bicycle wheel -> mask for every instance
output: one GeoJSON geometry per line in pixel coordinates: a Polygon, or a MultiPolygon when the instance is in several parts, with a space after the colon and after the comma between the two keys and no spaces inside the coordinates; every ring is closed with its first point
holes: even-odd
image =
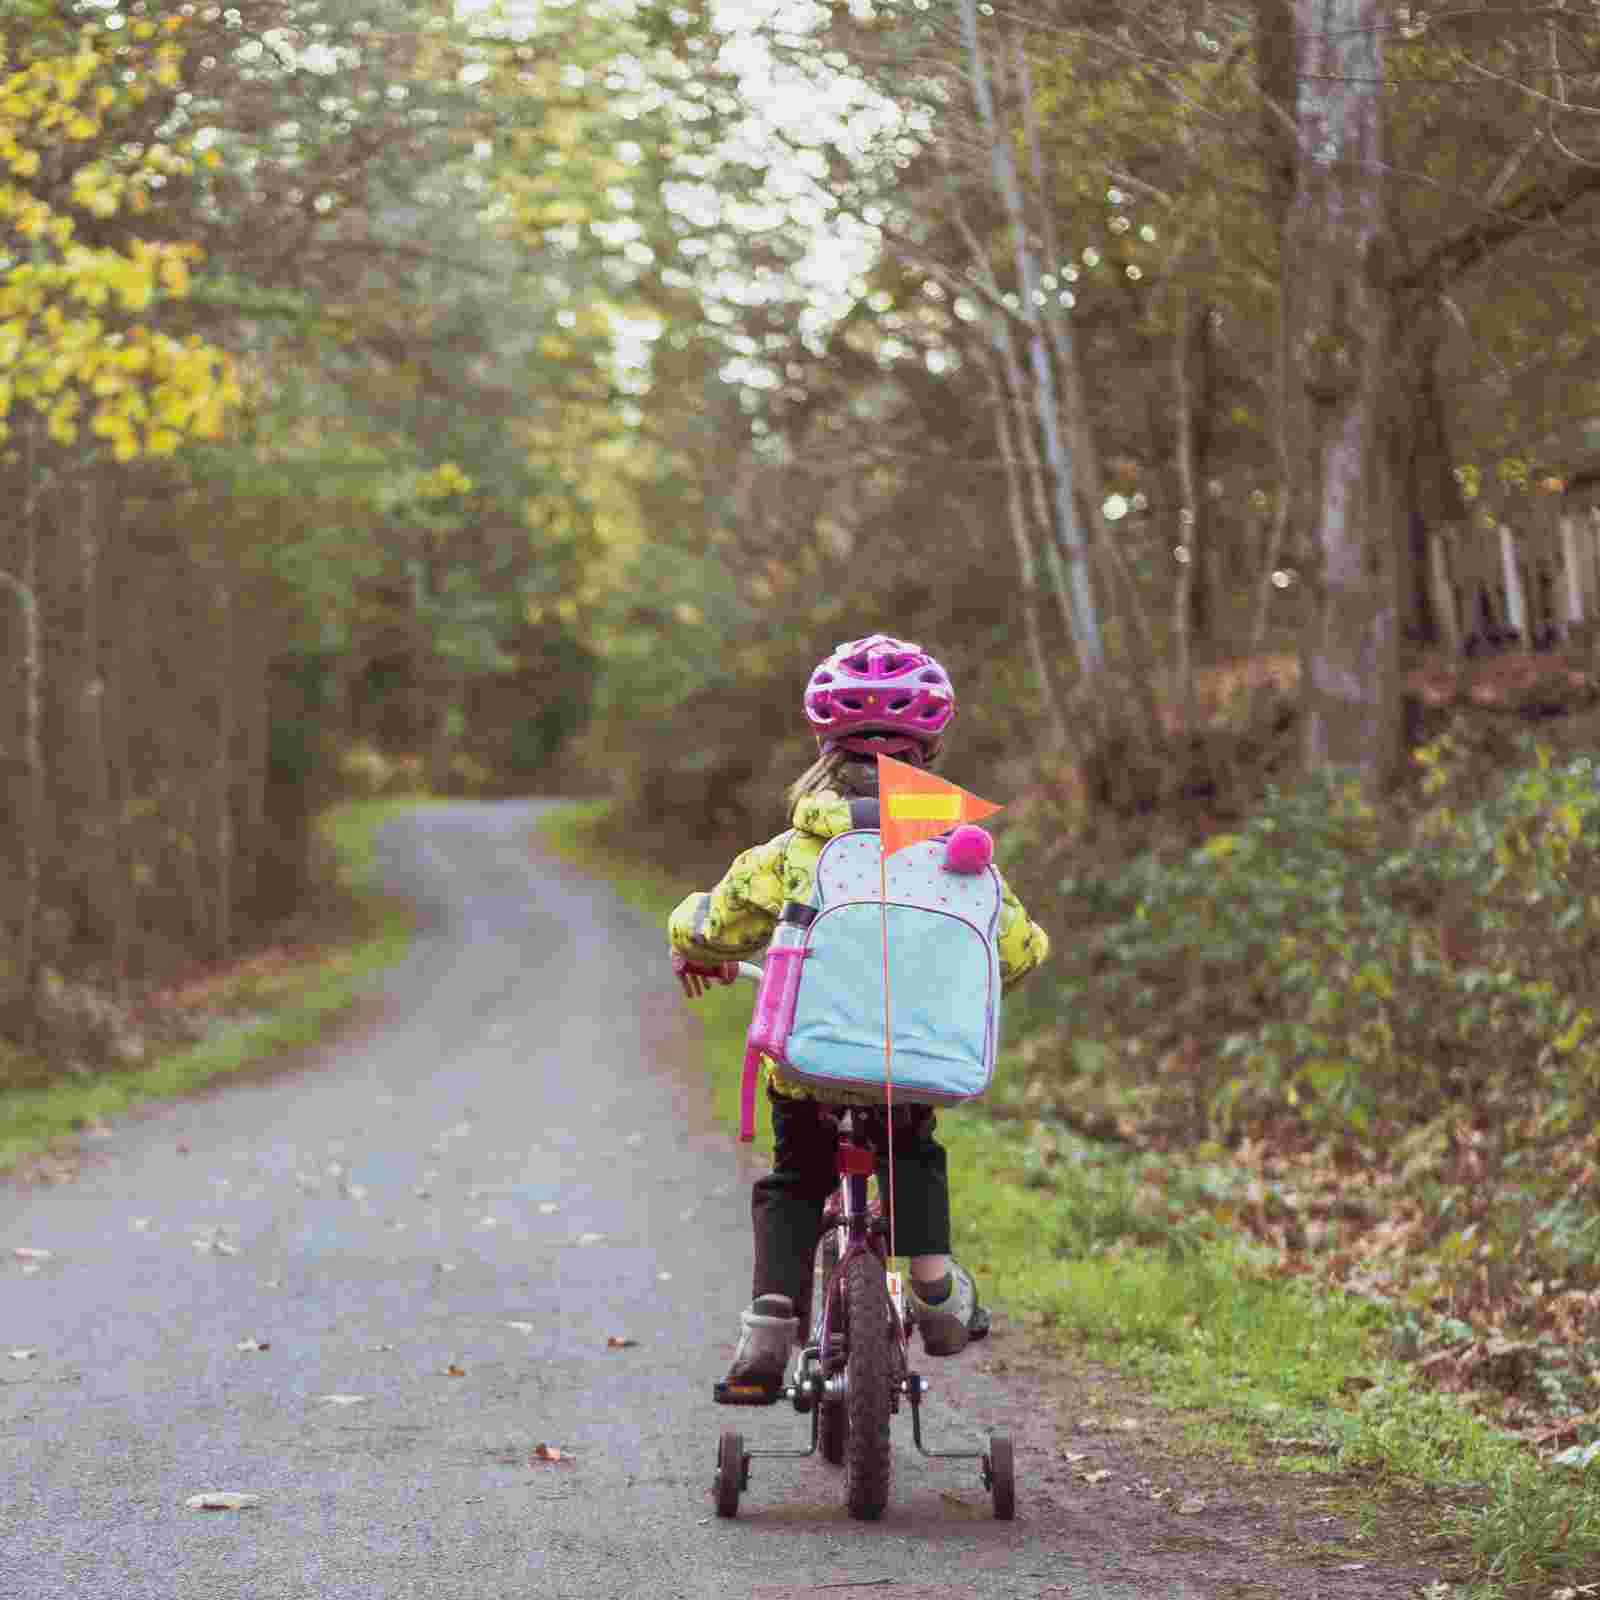
{"type": "Polygon", "coordinates": [[[1013,1520],[1015,1511],[1015,1485],[1013,1444],[1009,1434],[997,1431],[991,1434],[989,1455],[987,1459],[989,1483],[996,1520],[1013,1520]]]}
{"type": "Polygon", "coordinates": [[[863,1520],[877,1520],[887,1504],[891,1472],[889,1420],[891,1412],[893,1376],[891,1312],[881,1263],[868,1251],[852,1257],[845,1267],[848,1326],[845,1409],[849,1421],[845,1452],[847,1510],[852,1517],[863,1520]]]}
{"type": "MultiPolygon", "coordinates": [[[[827,1299],[827,1286],[839,1262],[841,1252],[837,1229],[828,1228],[817,1246],[812,1282],[812,1314],[809,1342],[814,1345],[819,1342],[824,1311],[827,1299]]],[[[844,1463],[849,1424],[847,1408],[841,1403],[824,1398],[818,1402],[820,1407],[818,1426],[819,1451],[824,1461],[836,1466],[844,1463]]]]}
{"type": "Polygon", "coordinates": [[[734,1430],[725,1430],[720,1437],[714,1486],[714,1493],[717,1516],[731,1519],[737,1515],[744,1474],[744,1453],[742,1435],[734,1430]]]}

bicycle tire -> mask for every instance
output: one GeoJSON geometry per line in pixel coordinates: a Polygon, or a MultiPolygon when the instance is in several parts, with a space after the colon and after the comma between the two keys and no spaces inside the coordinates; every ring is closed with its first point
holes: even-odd
{"type": "Polygon", "coordinates": [[[989,1455],[990,1485],[994,1515],[997,1520],[1013,1521],[1015,1514],[1015,1476],[1013,1444],[1009,1433],[997,1431],[991,1434],[989,1455]]]}
{"type": "Polygon", "coordinates": [[[845,1409],[849,1423],[845,1448],[846,1498],[849,1515],[859,1520],[877,1520],[887,1504],[891,1474],[890,1420],[893,1376],[891,1313],[882,1265],[870,1251],[851,1257],[846,1266],[845,1290],[848,1319],[845,1409]]]}
{"type": "Polygon", "coordinates": [[[725,1430],[720,1436],[713,1492],[717,1515],[723,1518],[733,1518],[737,1515],[744,1474],[744,1452],[742,1435],[734,1430],[725,1430]]]}
{"type": "MultiPolygon", "coordinates": [[[[841,1254],[837,1229],[829,1227],[817,1246],[812,1279],[812,1314],[809,1342],[814,1345],[819,1343],[824,1310],[827,1300],[827,1286],[838,1265],[841,1254]]],[[[837,1466],[844,1464],[849,1432],[849,1419],[846,1407],[839,1400],[819,1399],[818,1448],[822,1459],[830,1465],[837,1466]]]]}

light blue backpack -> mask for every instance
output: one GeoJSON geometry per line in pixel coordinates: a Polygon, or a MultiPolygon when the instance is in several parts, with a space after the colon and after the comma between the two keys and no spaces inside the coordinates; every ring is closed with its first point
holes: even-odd
{"type": "MultiPolygon", "coordinates": [[[[809,902],[787,902],[766,954],[765,971],[747,1041],[742,1137],[753,1137],[755,1067],[764,1052],[792,1079],[827,1097],[828,1090],[885,1091],[884,902],[880,897],[879,834],[863,828],[835,836],[821,850],[809,902]]],[[[950,1104],[981,1096],[992,1079],[999,1030],[1001,993],[997,937],[1003,890],[994,866],[962,874],[945,866],[945,839],[937,838],[904,847],[887,860],[887,916],[893,1099],[898,1103],[950,1104]]]]}

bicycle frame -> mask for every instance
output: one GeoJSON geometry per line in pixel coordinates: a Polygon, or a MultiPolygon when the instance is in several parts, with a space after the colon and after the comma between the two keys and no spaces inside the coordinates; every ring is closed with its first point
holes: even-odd
{"type": "Polygon", "coordinates": [[[897,1343],[903,1355],[910,1341],[897,1274],[891,1270],[883,1230],[874,1226],[868,1195],[868,1181],[876,1168],[876,1154],[869,1147],[856,1143],[854,1127],[840,1138],[837,1156],[840,1185],[824,1213],[824,1233],[830,1226],[844,1230],[844,1246],[822,1290],[824,1295],[822,1316],[818,1334],[819,1358],[825,1372],[830,1370],[844,1271],[852,1257],[869,1252],[876,1257],[887,1279],[897,1343]]]}

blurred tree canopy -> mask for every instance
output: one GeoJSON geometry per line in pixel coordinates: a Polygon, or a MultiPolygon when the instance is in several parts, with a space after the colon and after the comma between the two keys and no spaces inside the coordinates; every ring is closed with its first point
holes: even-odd
{"type": "Polygon", "coordinates": [[[1369,272],[1390,337],[1370,393],[1391,451],[1381,512],[1366,520],[1400,636],[1433,641],[1424,538],[1530,516],[1541,486],[1592,466],[1572,452],[1597,404],[1592,275],[1600,181],[1600,20],[1590,10],[1348,3],[1385,44],[1361,71],[1316,66],[1294,0],[1056,0],[1023,9],[953,0],[452,4],[426,0],[241,0],[234,5],[8,0],[0,6],[0,455],[0,806],[0,999],[12,1032],[45,1027],[61,979],[128,985],[262,937],[301,902],[315,807],[350,782],[503,790],[561,781],[612,786],[626,827],[717,851],[781,823],[780,790],[810,755],[797,700],[808,668],[837,641],[881,628],[922,641],[948,662],[962,695],[951,776],[1034,807],[1049,829],[1094,806],[1139,815],[1181,798],[1223,807],[1230,758],[1282,743],[1287,703],[1260,724],[1219,718],[1207,671],[1340,637],[1350,607],[1326,577],[1331,546],[1296,419],[1340,343],[1296,286],[1332,280],[1328,239],[1298,210],[1322,159],[1307,137],[1322,84],[1366,95],[1384,151],[1364,177],[1384,219],[1369,272]]]}

